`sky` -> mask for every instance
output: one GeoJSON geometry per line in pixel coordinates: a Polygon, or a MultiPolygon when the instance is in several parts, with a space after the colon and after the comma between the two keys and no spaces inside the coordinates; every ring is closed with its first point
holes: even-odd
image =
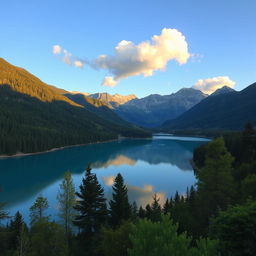
{"type": "Polygon", "coordinates": [[[118,93],[124,95],[133,94],[142,97],[152,94],[160,94],[165,95],[175,92],[184,87],[194,87],[208,93],[221,86],[226,85],[241,90],[256,81],[256,21],[255,16],[256,0],[179,0],[175,1],[167,0],[114,1],[56,0],[52,1],[46,0],[9,0],[1,1],[0,30],[0,57],[17,66],[23,67],[46,83],[71,91],[76,91],[93,93],[98,92],[118,93]]]}

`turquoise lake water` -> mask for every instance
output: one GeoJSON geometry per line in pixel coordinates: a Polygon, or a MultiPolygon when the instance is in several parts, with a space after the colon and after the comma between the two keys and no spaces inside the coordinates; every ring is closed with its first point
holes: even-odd
{"type": "Polygon", "coordinates": [[[186,188],[189,187],[195,183],[194,173],[190,164],[194,148],[208,141],[208,139],[187,137],[161,136],[153,136],[153,139],[130,139],[104,143],[68,148],[52,152],[42,154],[11,158],[0,159],[0,202],[7,202],[6,211],[7,209],[12,217],[18,209],[23,215],[25,220],[29,221],[29,209],[38,195],[42,195],[48,198],[49,206],[48,212],[56,220],[58,206],[56,198],[63,175],[65,171],[71,171],[76,188],[78,188],[84,175],[84,171],[88,164],[91,164],[92,170],[97,176],[100,183],[104,186],[106,198],[111,198],[113,181],[117,173],[121,173],[127,185],[129,198],[131,202],[136,201],[138,205],[144,206],[152,201],[152,198],[155,192],[163,203],[166,198],[174,195],[176,191],[182,194],[186,192],[186,188]]]}

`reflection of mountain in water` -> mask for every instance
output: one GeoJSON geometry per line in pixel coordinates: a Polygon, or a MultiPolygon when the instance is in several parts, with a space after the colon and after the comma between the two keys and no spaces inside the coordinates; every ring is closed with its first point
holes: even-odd
{"type": "Polygon", "coordinates": [[[119,142],[113,142],[89,145],[85,146],[69,148],[44,154],[33,155],[24,157],[0,159],[0,201],[4,201],[9,202],[9,205],[25,200],[33,196],[51,184],[62,178],[64,172],[68,170],[73,173],[82,173],[87,165],[91,163],[94,168],[106,168],[111,165],[118,166],[122,164],[134,165],[138,160],[142,160],[150,164],[169,163],[177,166],[183,170],[190,170],[189,160],[192,156],[192,150],[202,142],[195,142],[160,140],[126,140],[119,142]]]}

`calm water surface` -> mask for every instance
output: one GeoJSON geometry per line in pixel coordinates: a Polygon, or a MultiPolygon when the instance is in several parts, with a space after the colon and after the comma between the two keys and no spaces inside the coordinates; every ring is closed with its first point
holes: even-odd
{"type": "Polygon", "coordinates": [[[92,172],[96,173],[100,183],[104,186],[106,198],[110,198],[112,192],[111,188],[114,178],[119,171],[122,174],[128,187],[129,197],[130,201],[136,201],[138,205],[144,206],[148,203],[152,201],[152,197],[156,192],[162,203],[168,197],[172,197],[177,190],[180,194],[185,193],[187,187],[195,184],[195,177],[190,162],[194,148],[208,141],[207,139],[199,138],[164,136],[155,136],[151,139],[123,140],[119,141],[68,148],[53,152],[42,154],[21,157],[0,159],[0,202],[7,202],[7,209],[12,216],[18,209],[23,215],[25,220],[29,221],[29,208],[33,203],[36,197],[40,195],[47,197],[50,205],[48,212],[53,218],[57,218],[57,206],[56,196],[59,189],[59,185],[65,171],[70,171],[77,189],[81,182],[86,166],[91,163],[92,168],[92,172]]]}

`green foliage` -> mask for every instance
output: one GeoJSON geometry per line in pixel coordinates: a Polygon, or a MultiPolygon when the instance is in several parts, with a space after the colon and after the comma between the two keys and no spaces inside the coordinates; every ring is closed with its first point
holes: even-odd
{"type": "Polygon", "coordinates": [[[60,189],[58,195],[57,194],[57,199],[59,203],[59,215],[64,225],[64,228],[67,235],[71,230],[72,221],[75,215],[75,212],[74,207],[76,203],[75,192],[75,188],[73,182],[72,177],[70,172],[66,172],[64,175],[64,179],[60,185],[60,189]]]}
{"type": "Polygon", "coordinates": [[[131,242],[129,237],[131,233],[134,226],[131,222],[123,222],[119,227],[115,229],[107,228],[103,228],[101,236],[100,250],[103,254],[105,256],[127,256],[128,254],[127,249],[132,247],[131,242]]]}
{"type": "Polygon", "coordinates": [[[211,237],[219,239],[220,243],[221,250],[223,254],[221,255],[230,256],[252,256],[256,255],[256,201],[249,201],[243,205],[231,206],[225,211],[220,211],[219,216],[212,220],[210,231],[211,237]]]}
{"type": "Polygon", "coordinates": [[[242,195],[244,199],[251,197],[255,199],[256,199],[256,174],[251,174],[253,175],[248,175],[242,182],[241,189],[242,191],[242,195]]]}
{"type": "Polygon", "coordinates": [[[43,196],[38,196],[35,202],[30,208],[30,216],[31,224],[33,224],[39,221],[40,221],[45,218],[46,220],[47,218],[48,217],[44,215],[46,210],[49,208],[47,207],[49,207],[47,198],[41,197],[43,196]]]}
{"type": "Polygon", "coordinates": [[[67,252],[67,248],[65,236],[65,233],[61,226],[54,222],[50,222],[46,219],[42,219],[36,223],[32,226],[30,234],[31,238],[31,244],[30,251],[27,256],[64,256],[68,255],[67,252]]]}
{"type": "Polygon", "coordinates": [[[224,142],[223,138],[217,138],[207,144],[206,149],[206,153],[205,164],[203,168],[197,173],[198,179],[197,185],[198,187],[198,195],[200,203],[201,221],[205,221],[204,226],[207,226],[208,221],[210,216],[217,213],[218,208],[224,209],[231,202],[234,195],[235,190],[234,185],[234,181],[232,175],[232,166],[233,158],[226,148],[224,142]]]}
{"type": "Polygon", "coordinates": [[[132,248],[128,250],[128,256],[164,256],[168,255],[193,256],[201,255],[216,256],[217,254],[217,241],[206,240],[198,242],[199,248],[191,248],[191,238],[187,237],[186,233],[180,234],[177,233],[178,226],[173,223],[169,216],[163,216],[162,221],[158,222],[152,222],[146,219],[141,220],[137,223],[136,223],[130,236],[132,244],[132,248]]]}
{"type": "Polygon", "coordinates": [[[101,225],[106,222],[107,213],[106,200],[104,197],[104,191],[97,179],[96,175],[91,173],[91,168],[87,167],[85,175],[80,186],[80,192],[75,193],[78,197],[77,203],[74,208],[78,213],[75,218],[73,222],[82,232],[87,235],[91,235],[96,232],[100,230],[101,225]]]}
{"type": "Polygon", "coordinates": [[[113,189],[113,193],[112,195],[113,199],[109,202],[110,208],[111,224],[115,227],[120,225],[123,220],[128,220],[131,216],[131,205],[129,204],[127,192],[127,188],[124,182],[122,175],[118,173],[115,179],[114,184],[112,188],[113,189]]]}

